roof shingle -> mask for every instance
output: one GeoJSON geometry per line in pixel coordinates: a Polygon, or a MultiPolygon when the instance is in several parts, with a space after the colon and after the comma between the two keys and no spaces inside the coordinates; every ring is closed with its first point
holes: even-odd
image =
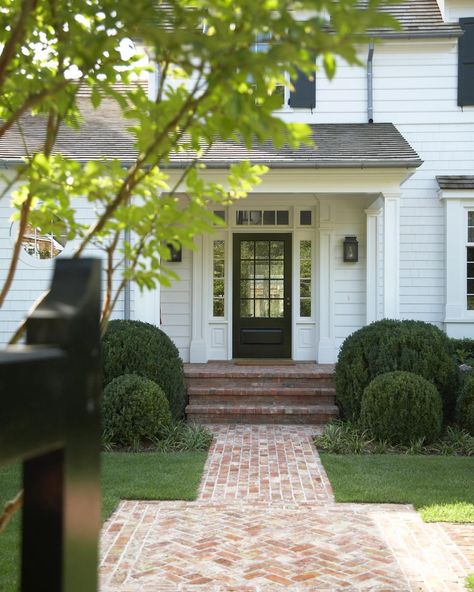
{"type": "Polygon", "coordinates": [[[474,189],[474,175],[459,175],[457,176],[437,176],[436,179],[441,190],[445,190],[462,189],[474,189]]]}

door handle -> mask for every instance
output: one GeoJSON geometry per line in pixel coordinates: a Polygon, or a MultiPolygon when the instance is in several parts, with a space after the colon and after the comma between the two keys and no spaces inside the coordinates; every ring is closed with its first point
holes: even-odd
{"type": "Polygon", "coordinates": [[[286,306],[290,306],[291,304],[291,297],[288,296],[285,298],[285,302],[286,306]]]}

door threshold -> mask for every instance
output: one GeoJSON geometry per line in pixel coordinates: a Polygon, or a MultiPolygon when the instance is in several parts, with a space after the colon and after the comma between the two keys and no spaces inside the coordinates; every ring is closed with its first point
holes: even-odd
{"type": "Polygon", "coordinates": [[[276,359],[262,358],[264,359],[256,358],[247,359],[241,358],[243,359],[234,359],[232,360],[235,365],[242,366],[268,366],[287,365],[291,366],[296,365],[296,362],[290,359],[282,358],[284,359],[276,359]]]}

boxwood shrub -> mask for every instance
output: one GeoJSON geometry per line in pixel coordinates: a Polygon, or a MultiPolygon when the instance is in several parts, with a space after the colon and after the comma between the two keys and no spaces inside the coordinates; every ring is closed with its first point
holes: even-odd
{"type": "Polygon", "coordinates": [[[164,392],[169,402],[171,413],[175,419],[183,416],[185,404],[185,389],[183,365],[176,347],[169,337],[162,331],[154,325],[138,321],[122,320],[113,320],[109,324],[102,341],[103,355],[103,371],[104,385],[109,384],[114,378],[126,374],[135,374],[152,380],[158,384],[164,392]]]}
{"type": "Polygon", "coordinates": [[[356,421],[359,417],[363,391],[376,376],[388,372],[400,370],[416,373],[433,383],[442,396],[445,420],[451,419],[454,411],[458,378],[458,367],[451,355],[451,346],[448,336],[432,324],[416,321],[381,320],[366,326],[350,335],[343,343],[336,366],[336,390],[338,403],[345,418],[356,421]]]}
{"type": "Polygon", "coordinates": [[[168,400],[160,387],[154,381],[132,374],[127,374],[113,379],[104,389],[102,401],[102,429],[107,435],[107,439],[118,445],[137,448],[143,440],[150,440],[163,434],[170,425],[171,417],[168,400]]]}
{"type": "Polygon", "coordinates": [[[463,376],[462,384],[460,389],[456,407],[456,419],[459,425],[474,435],[474,373],[472,371],[463,376]]]}
{"type": "Polygon", "coordinates": [[[433,384],[417,374],[403,371],[395,371],[382,374],[377,377],[365,388],[362,399],[360,419],[362,427],[378,440],[385,441],[395,445],[405,445],[422,438],[425,443],[431,443],[440,436],[442,425],[442,403],[440,395],[433,384]]]}

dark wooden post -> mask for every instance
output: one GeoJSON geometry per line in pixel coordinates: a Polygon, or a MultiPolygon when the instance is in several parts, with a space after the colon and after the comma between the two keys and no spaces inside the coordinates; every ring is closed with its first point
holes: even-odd
{"type": "Polygon", "coordinates": [[[99,413],[100,379],[100,262],[96,260],[71,260],[59,259],[56,265],[50,293],[27,321],[27,345],[8,349],[0,358],[0,387],[6,406],[6,413],[0,416],[0,462],[23,461],[24,495],[22,534],[22,556],[21,589],[25,592],[93,592],[97,590],[98,541],[100,528],[100,417],[99,413]]]}

